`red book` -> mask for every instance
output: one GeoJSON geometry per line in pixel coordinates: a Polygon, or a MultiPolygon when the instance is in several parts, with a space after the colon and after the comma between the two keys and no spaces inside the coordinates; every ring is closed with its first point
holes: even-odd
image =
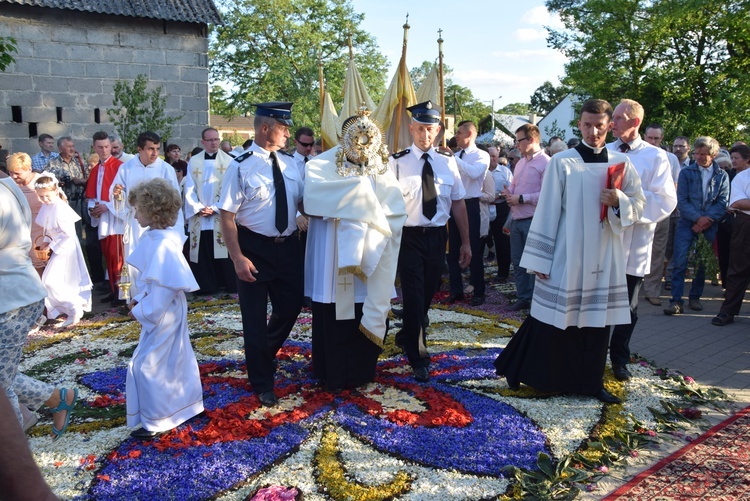
{"type": "MultiPolygon", "coordinates": [[[[621,189],[624,175],[625,165],[624,161],[608,167],[606,189],[621,189]]],[[[608,206],[602,204],[600,215],[600,221],[603,222],[606,217],[608,206]]]]}

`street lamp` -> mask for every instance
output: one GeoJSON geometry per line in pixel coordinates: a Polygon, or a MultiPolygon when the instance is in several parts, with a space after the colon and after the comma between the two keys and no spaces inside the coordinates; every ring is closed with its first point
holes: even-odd
{"type": "MultiPolygon", "coordinates": [[[[495,129],[494,124],[494,103],[496,99],[498,100],[502,98],[502,96],[499,96],[490,100],[491,102],[491,129],[489,130],[493,130],[495,129]]],[[[482,102],[486,102],[488,101],[484,101],[482,102]]]]}

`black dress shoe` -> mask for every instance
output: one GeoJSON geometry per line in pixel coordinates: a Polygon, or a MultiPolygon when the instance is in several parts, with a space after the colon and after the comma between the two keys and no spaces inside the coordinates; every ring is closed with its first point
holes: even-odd
{"type": "Polygon", "coordinates": [[[111,293],[106,296],[102,297],[100,300],[101,303],[105,303],[110,302],[116,299],[115,295],[111,293]]]}
{"type": "Polygon", "coordinates": [[[430,378],[429,373],[427,367],[421,367],[413,369],[413,374],[416,381],[421,382],[429,382],[430,378]]]}
{"type": "Polygon", "coordinates": [[[614,365],[612,368],[613,373],[615,378],[620,381],[628,381],[632,376],[629,370],[623,365],[614,365]]]}
{"type": "Polygon", "coordinates": [[[163,432],[148,431],[144,428],[140,428],[134,431],[129,435],[133,438],[140,440],[152,440],[163,434],[163,432]]]}
{"type": "Polygon", "coordinates": [[[472,306],[478,306],[484,304],[485,300],[484,294],[480,296],[475,296],[471,299],[470,304],[472,306]]]}
{"type": "Polygon", "coordinates": [[[391,311],[394,317],[399,318],[403,318],[403,309],[393,308],[391,308],[391,311]]]}
{"type": "Polygon", "coordinates": [[[259,401],[263,406],[270,407],[275,406],[278,402],[276,395],[271,391],[258,394],[259,401]]]}
{"type": "Polygon", "coordinates": [[[616,404],[622,403],[622,401],[617,397],[608,392],[606,389],[602,388],[594,395],[598,400],[605,403],[616,404]]]}
{"type": "Polygon", "coordinates": [[[464,299],[464,295],[463,293],[460,293],[456,294],[451,294],[441,302],[444,304],[452,304],[458,301],[460,301],[464,299]]]}

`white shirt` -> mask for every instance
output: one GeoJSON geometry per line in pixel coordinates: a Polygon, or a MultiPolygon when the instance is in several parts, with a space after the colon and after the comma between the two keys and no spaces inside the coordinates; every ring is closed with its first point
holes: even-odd
{"type": "MultiPolygon", "coordinates": [[[[296,163],[299,170],[302,181],[304,182],[305,176],[305,157],[295,150],[293,154],[293,157],[296,163]]],[[[308,162],[311,157],[308,157],[308,162]]]]}
{"type": "MultiPolygon", "coordinates": [[[[496,195],[501,192],[509,186],[513,179],[513,174],[507,166],[500,164],[498,164],[494,170],[490,171],[492,175],[493,179],[495,183],[495,189],[496,195]]],[[[506,199],[501,198],[494,203],[504,203],[506,199]]]]}
{"type": "Polygon", "coordinates": [[[400,183],[405,201],[407,216],[406,227],[420,226],[433,227],[440,227],[445,225],[449,219],[452,202],[465,198],[466,194],[457,165],[453,157],[447,156],[439,153],[433,148],[426,152],[429,156],[431,165],[433,169],[437,195],[437,212],[430,221],[423,215],[422,204],[422,172],[424,164],[422,157],[424,152],[412,144],[407,153],[397,158],[390,156],[388,165],[400,183]]]}
{"type": "MultiPolygon", "coordinates": [[[[633,276],[642,277],[650,270],[651,251],[656,223],[668,217],[675,210],[677,201],[675,183],[671,175],[672,170],[665,151],[648,143],[639,136],[629,143],[631,149],[624,153],[631,161],[639,177],[646,202],[641,219],[634,225],[627,227],[623,233],[623,243],[625,251],[626,273],[633,276]]],[[[608,150],[618,151],[622,141],[619,139],[607,145],[608,150]]]]}
{"type": "Polygon", "coordinates": [[[705,168],[699,165],[698,166],[699,170],[701,174],[702,183],[703,197],[704,201],[705,201],[708,190],[709,183],[713,174],[713,165],[705,168]]]}
{"type": "Polygon", "coordinates": [[[489,168],[490,159],[488,153],[476,147],[473,143],[469,148],[456,152],[455,156],[462,182],[466,191],[465,198],[479,198],[482,193],[482,187],[485,176],[489,168]]]}
{"type": "MultiPolygon", "coordinates": [[[[731,190],[730,194],[729,207],[734,203],[740,200],[746,199],[750,199],[750,169],[745,169],[745,170],[737,174],[734,178],[731,184],[731,190]]],[[[750,210],[742,210],[743,213],[750,215],[750,210]]]]}
{"type": "Polygon", "coordinates": [[[276,227],[276,201],[270,152],[254,143],[247,151],[253,155],[244,154],[237,157],[229,166],[225,174],[219,205],[219,209],[235,213],[237,222],[252,231],[269,237],[288,236],[296,230],[296,219],[297,207],[303,196],[304,186],[296,164],[292,156],[279,150],[276,154],[281,172],[284,177],[288,208],[288,219],[287,228],[280,234],[276,227]]]}

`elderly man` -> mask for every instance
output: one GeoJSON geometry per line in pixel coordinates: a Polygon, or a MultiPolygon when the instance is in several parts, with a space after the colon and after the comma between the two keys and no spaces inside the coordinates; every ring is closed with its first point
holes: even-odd
{"type": "Polygon", "coordinates": [[[515,131],[517,150],[525,157],[516,164],[512,182],[502,193],[510,207],[510,211],[512,219],[510,230],[511,259],[513,263],[517,297],[517,301],[508,308],[514,311],[528,309],[531,305],[534,288],[535,275],[527,273],[520,263],[525,247],[533,217],[538,203],[543,179],[550,157],[544,153],[540,145],[540,131],[536,125],[524,124],[515,131]]]}
{"type": "Polygon", "coordinates": [[[122,141],[119,137],[115,136],[109,136],[111,147],[112,156],[124,163],[132,159],[135,155],[124,152],[124,146],[122,141]]]}
{"type": "Polygon", "coordinates": [[[40,134],[38,138],[38,143],[40,148],[40,152],[31,157],[32,167],[33,172],[41,173],[52,159],[58,156],[58,153],[54,151],[55,145],[54,138],[48,134],[40,134]]]}
{"type": "MultiPolygon", "coordinates": [[[[705,238],[705,246],[711,246],[715,237],[719,222],[724,217],[729,198],[729,181],[727,173],[717,165],[714,159],[719,151],[719,142],[710,137],[698,137],[693,144],[695,162],[681,171],[677,188],[678,208],[680,216],[675,232],[674,249],[674,268],[672,276],[672,296],[669,307],[663,310],[666,315],[677,315],[683,313],[683,298],[685,273],[688,266],[689,252],[695,242],[702,234],[705,238]]],[[[689,295],[689,308],[695,311],[701,311],[703,307],[700,300],[705,284],[705,267],[702,263],[695,272],[689,295]]]]}
{"type": "Polygon", "coordinates": [[[220,228],[220,214],[218,206],[224,175],[233,158],[220,149],[220,136],[217,129],[210,127],[202,130],[201,137],[202,151],[190,158],[184,182],[184,206],[189,232],[189,259],[191,268],[200,287],[199,294],[203,295],[216,293],[223,286],[227,292],[234,293],[237,289],[235,275],[220,228]]]}
{"type": "MultiPolygon", "coordinates": [[[[483,255],[483,248],[480,236],[480,198],[482,194],[482,186],[489,167],[490,160],[488,154],[476,146],[477,129],[474,123],[470,121],[464,121],[459,124],[455,137],[457,148],[455,159],[461,176],[461,180],[466,193],[464,199],[469,226],[469,235],[472,257],[469,267],[470,271],[470,282],[473,287],[473,296],[469,304],[476,306],[483,304],[485,299],[485,289],[483,255]]],[[[464,298],[461,268],[459,262],[461,239],[456,220],[452,217],[449,221],[449,242],[448,263],[450,283],[450,295],[446,298],[445,303],[452,303],[464,298]]]]}
{"type": "Polygon", "coordinates": [[[537,209],[541,216],[533,219],[521,262],[522,266],[537,276],[530,314],[495,362],[497,373],[506,377],[509,388],[517,389],[522,382],[544,392],[560,392],[591,395],[606,403],[620,403],[619,399],[605,390],[603,384],[610,325],[630,323],[625,274],[625,258],[621,235],[624,229],[640,220],[645,201],[637,173],[626,155],[604,148],[613,108],[604,100],[588,100],[582,106],[578,125],[584,141],[576,147],[555,155],[547,166],[537,209]],[[620,162],[624,164],[622,185],[618,188],[606,189],[609,167],[620,162]]]}
{"type": "MultiPolygon", "coordinates": [[[[90,220],[84,208],[84,198],[83,194],[88,178],[88,174],[85,170],[81,156],[76,150],[75,144],[70,136],[63,136],[58,139],[57,144],[59,155],[51,159],[44,170],[53,173],[60,182],[60,186],[68,199],[68,203],[84,221],[90,223],[90,220]]],[[[82,224],[80,220],[75,226],[77,235],[80,241],[82,235],[82,224]]]]}
{"type": "Polygon", "coordinates": [[[430,357],[426,347],[427,312],[440,281],[447,235],[445,226],[451,212],[456,221],[456,233],[460,236],[460,253],[458,265],[465,268],[471,260],[471,246],[469,240],[469,226],[464,199],[465,192],[454,156],[448,151],[440,151],[433,148],[434,140],[440,130],[439,121],[440,114],[429,100],[407,108],[413,116],[408,128],[413,141],[411,148],[392,154],[388,163],[399,182],[406,206],[407,219],[404,225],[398,262],[398,268],[403,294],[403,328],[396,336],[396,343],[402,346],[412,368],[415,379],[420,382],[428,382],[430,357]]]}
{"type": "Polygon", "coordinates": [[[640,179],[646,201],[642,217],[637,223],[626,228],[622,235],[626,262],[626,277],[631,316],[631,323],[616,325],[613,329],[610,345],[610,356],[614,376],[621,381],[627,380],[632,376],[626,366],[630,360],[629,342],[638,319],[637,313],[640,288],[645,274],[650,269],[651,251],[656,225],[661,221],[666,221],[676,206],[676,192],[670,164],[665,151],[642,140],[638,132],[644,116],[644,109],[638,102],[624,98],[613,111],[612,132],[616,140],[606,146],[611,150],[615,150],[625,153],[633,164],[640,179]]]}
{"type": "Polygon", "coordinates": [[[238,278],[238,288],[244,335],[247,375],[254,391],[263,406],[274,406],[278,401],[273,390],[277,355],[295,323],[302,305],[304,279],[295,216],[302,203],[303,183],[292,157],[283,150],[289,137],[292,103],[284,102],[257,103],[254,125],[255,140],[248,150],[233,161],[226,172],[219,204],[221,212],[221,229],[238,278]],[[270,296],[272,314],[267,322],[267,308],[270,296]]]}

